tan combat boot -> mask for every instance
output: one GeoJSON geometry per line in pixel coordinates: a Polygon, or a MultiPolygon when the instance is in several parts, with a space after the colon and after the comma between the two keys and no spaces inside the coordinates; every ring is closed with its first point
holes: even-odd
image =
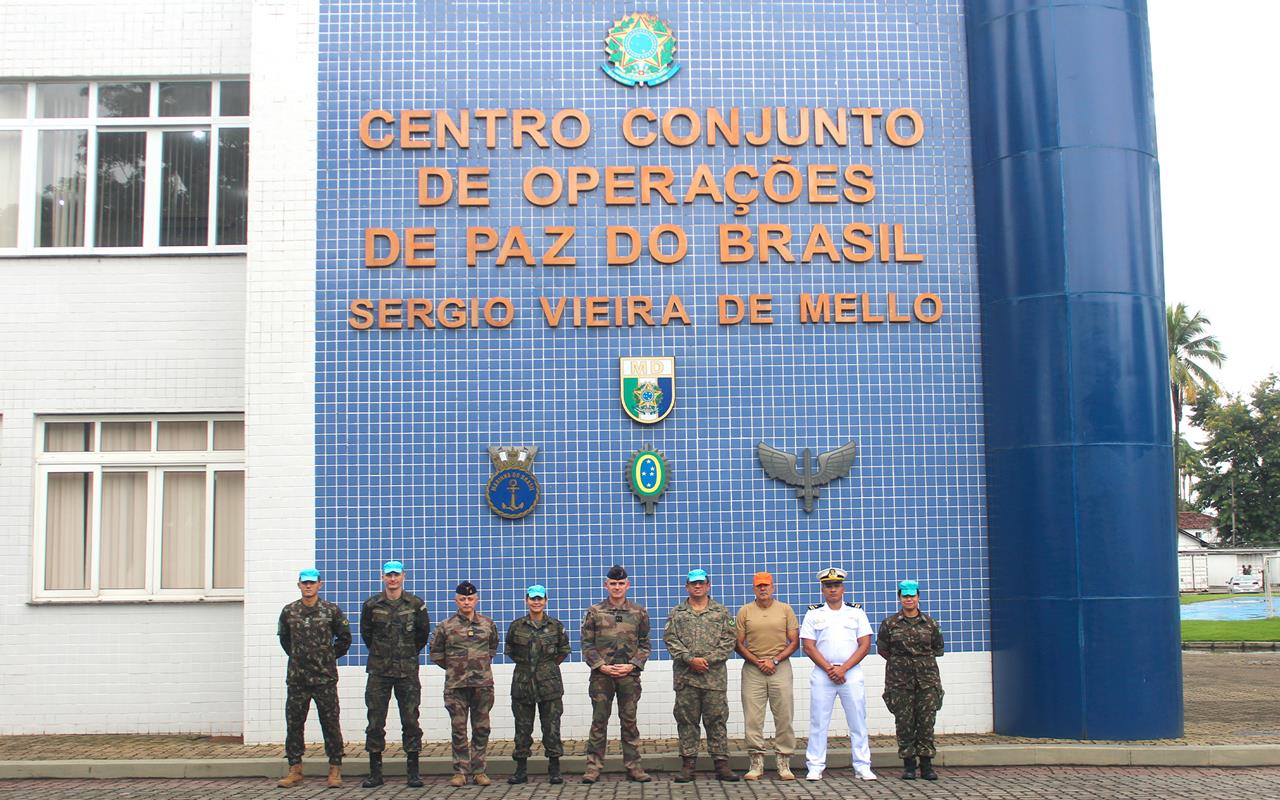
{"type": "Polygon", "coordinates": [[[485,773],[481,772],[474,775],[473,778],[473,783],[478,786],[487,786],[491,785],[492,781],[485,773]]]}
{"type": "Polygon", "coordinates": [[[777,773],[780,780],[785,781],[792,781],[797,779],[791,770],[790,765],[790,757],[782,754],[777,754],[777,773]]]}
{"type": "Polygon", "coordinates": [[[742,777],[748,781],[757,781],[763,776],[765,769],[763,754],[753,753],[750,756],[750,763],[749,770],[742,777]]]}
{"type": "Polygon", "coordinates": [[[341,788],[343,784],[341,774],[341,769],[340,765],[330,764],[326,784],[328,788],[341,788]]]}
{"type": "Polygon", "coordinates": [[[277,786],[281,788],[290,788],[302,784],[304,780],[302,764],[289,765],[288,774],[277,783],[277,786]]]}
{"type": "Polygon", "coordinates": [[[584,772],[582,779],[582,784],[594,784],[600,779],[602,770],[598,764],[593,763],[589,763],[584,772]]]}
{"type": "Polygon", "coordinates": [[[454,773],[449,782],[449,785],[453,787],[462,787],[466,785],[467,779],[465,773],[454,773]]]}

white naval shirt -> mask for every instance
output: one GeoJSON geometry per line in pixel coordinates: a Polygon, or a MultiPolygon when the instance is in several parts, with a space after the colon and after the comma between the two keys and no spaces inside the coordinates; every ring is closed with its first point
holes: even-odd
{"type": "Polygon", "coordinates": [[[859,647],[858,639],[865,636],[871,636],[873,632],[866,614],[861,608],[845,605],[834,611],[824,602],[820,608],[807,610],[800,631],[800,638],[814,641],[818,652],[832,665],[841,664],[852,656],[859,647]]]}

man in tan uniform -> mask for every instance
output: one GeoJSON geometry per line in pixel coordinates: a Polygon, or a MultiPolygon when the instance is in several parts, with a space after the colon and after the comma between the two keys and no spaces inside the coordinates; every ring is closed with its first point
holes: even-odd
{"type": "Polygon", "coordinates": [[[736,615],[737,651],[746,661],[741,671],[741,698],[744,711],[746,742],[750,757],[750,770],[743,776],[748,780],[758,780],[763,776],[766,744],[763,734],[766,701],[773,714],[775,730],[774,742],[779,779],[795,780],[789,763],[795,747],[793,721],[793,681],[790,657],[799,647],[799,622],[791,606],[775,599],[773,577],[767,572],[757,572],[753,579],[754,601],[743,606],[736,615]]]}

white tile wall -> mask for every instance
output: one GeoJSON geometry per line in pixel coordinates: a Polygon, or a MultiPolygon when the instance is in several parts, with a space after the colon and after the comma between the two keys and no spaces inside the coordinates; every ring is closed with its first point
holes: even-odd
{"type": "Polygon", "coordinates": [[[3,12],[4,47],[0,47],[0,78],[73,76],[93,78],[103,76],[156,77],[196,75],[241,75],[249,72],[251,0],[47,0],[36,2],[5,0],[3,12]]]}
{"type": "Polygon", "coordinates": [[[241,726],[241,604],[31,605],[35,415],[53,413],[240,411],[243,407],[244,257],[123,259],[33,259],[0,261],[0,294],[6,309],[0,317],[0,635],[0,733],[73,732],[169,732],[238,733],[241,726]]]}
{"type": "MultiPolygon", "coordinates": [[[[244,409],[245,258],[68,258],[0,260],[0,438],[0,726],[0,734],[51,732],[188,732],[234,735],[242,728],[242,611],[241,604],[31,605],[34,415],[49,413],[240,411],[244,409]]],[[[249,0],[161,0],[140,4],[127,0],[5,2],[0,79],[122,76],[237,75],[249,72],[249,0]]]]}

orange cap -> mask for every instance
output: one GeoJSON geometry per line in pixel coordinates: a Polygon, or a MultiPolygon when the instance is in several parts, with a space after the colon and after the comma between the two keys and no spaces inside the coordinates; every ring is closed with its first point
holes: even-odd
{"type": "Polygon", "coordinates": [[[769,572],[756,572],[753,578],[753,586],[764,584],[773,585],[773,577],[769,572]]]}

